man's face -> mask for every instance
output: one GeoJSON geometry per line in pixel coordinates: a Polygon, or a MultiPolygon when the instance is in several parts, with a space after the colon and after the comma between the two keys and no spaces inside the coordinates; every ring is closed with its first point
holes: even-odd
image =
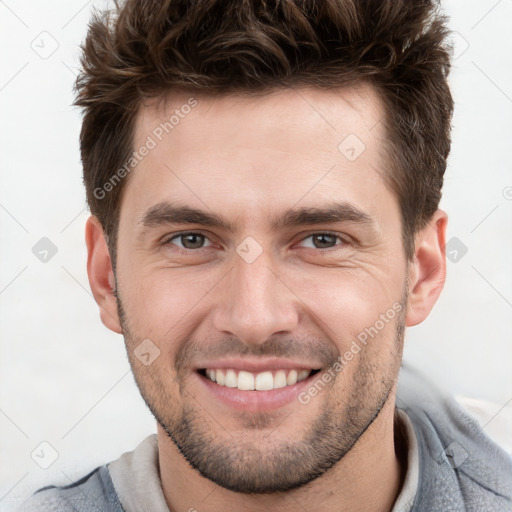
{"type": "Polygon", "coordinates": [[[197,105],[184,109],[191,95],[174,96],[167,106],[154,102],[140,110],[134,138],[134,149],[153,146],[131,174],[121,204],[118,238],[116,281],[122,325],[130,361],[141,393],[163,429],[191,464],[206,477],[224,487],[241,492],[273,492],[297,487],[321,475],[349,451],[386,404],[391,402],[401,359],[407,288],[407,267],[402,245],[399,202],[384,181],[382,108],[374,91],[368,87],[334,92],[284,90],[256,98],[195,96],[197,105]],[[173,128],[166,133],[161,126],[175,114],[173,128]],[[192,216],[190,210],[200,210],[204,216],[192,216]]]}

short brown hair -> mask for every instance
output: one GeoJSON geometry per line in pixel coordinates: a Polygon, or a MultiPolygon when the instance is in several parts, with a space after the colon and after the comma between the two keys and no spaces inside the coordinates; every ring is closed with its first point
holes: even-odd
{"type": "Polygon", "coordinates": [[[114,263],[120,202],[127,177],[100,198],[97,192],[133,153],[133,134],[136,115],[143,99],[171,94],[177,89],[211,93],[253,93],[286,87],[305,86],[326,89],[340,88],[365,82],[375,87],[383,101],[388,161],[387,180],[400,201],[404,247],[408,260],[414,255],[414,234],[425,226],[438,207],[450,144],[450,133],[453,102],[447,81],[451,49],[447,42],[447,20],[435,0],[127,0],[113,10],[94,14],[82,51],[82,71],[76,82],[77,97],[75,103],[84,109],[80,141],[84,180],[89,208],[103,226],[114,263]]]}

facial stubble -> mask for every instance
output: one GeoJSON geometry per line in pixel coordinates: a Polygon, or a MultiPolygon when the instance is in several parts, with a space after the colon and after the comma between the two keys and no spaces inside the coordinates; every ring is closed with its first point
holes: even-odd
{"type": "MultiPolygon", "coordinates": [[[[321,410],[306,430],[300,441],[276,441],[279,425],[272,432],[273,416],[269,414],[239,415],[243,433],[227,431],[218,420],[209,416],[206,410],[187,390],[183,382],[166,370],[167,377],[176,379],[179,385],[179,393],[184,399],[181,411],[172,411],[169,405],[173,400],[158,377],[158,372],[149,372],[133,355],[133,350],[144,338],[131,331],[119,294],[117,294],[118,310],[129,358],[137,385],[144,400],[154,417],[188,463],[204,477],[228,490],[246,494],[265,494],[280,493],[299,488],[316,479],[334,466],[347,454],[375,420],[390,397],[391,391],[396,383],[401,361],[405,329],[406,293],[403,299],[402,308],[396,318],[390,362],[385,366],[371,359],[372,351],[364,346],[358,355],[359,361],[348,398],[342,400],[333,390],[338,376],[343,374],[343,369],[319,395],[314,400],[324,400],[321,410]]],[[[382,340],[374,339],[373,344],[382,340]]]]}

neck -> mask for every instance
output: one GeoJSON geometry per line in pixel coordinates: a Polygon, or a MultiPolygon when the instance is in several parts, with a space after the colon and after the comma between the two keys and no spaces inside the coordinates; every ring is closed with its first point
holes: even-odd
{"type": "Polygon", "coordinates": [[[394,397],[390,398],[378,416],[347,454],[332,468],[320,477],[299,489],[271,495],[248,495],[232,492],[206,479],[190,466],[164,431],[158,425],[159,466],[164,496],[171,512],[194,511],[224,512],[228,509],[249,512],[257,512],[278,509],[282,512],[295,511],[299,509],[319,511],[384,512],[390,512],[400,492],[405,475],[406,446],[398,428],[395,433],[394,397]]]}

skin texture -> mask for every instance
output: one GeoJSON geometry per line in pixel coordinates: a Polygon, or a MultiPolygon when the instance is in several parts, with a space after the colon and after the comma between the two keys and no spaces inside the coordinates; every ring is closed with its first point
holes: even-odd
{"type": "Polygon", "coordinates": [[[177,94],[166,102],[152,101],[140,107],[133,144],[139,149],[160,125],[193,96],[198,104],[141,160],[128,179],[121,204],[115,277],[101,226],[93,216],[87,221],[88,269],[91,286],[105,326],[124,335],[128,355],[141,393],[157,420],[162,487],[170,510],[246,511],[299,509],[389,511],[399,494],[404,468],[396,454],[393,425],[396,384],[402,353],[405,326],[417,325],[427,317],[442,290],[445,276],[444,246],[447,215],[438,209],[428,226],[417,234],[415,258],[408,263],[403,252],[399,201],[386,184],[382,104],[373,89],[366,85],[335,92],[286,89],[255,97],[177,94]],[[320,379],[351,347],[365,329],[378,325],[377,331],[306,404],[296,399],[276,409],[235,409],[212,394],[196,370],[228,356],[249,362],[283,358],[300,366],[322,369],[313,379],[320,379]],[[367,215],[371,222],[348,220],[284,226],[272,225],[288,209],[324,208],[336,202],[346,203],[367,215]],[[185,206],[220,215],[232,224],[231,228],[191,223],[172,224],[162,213],[164,204],[185,206]],[[364,142],[365,150],[352,162],[338,147],[350,133],[364,142]],[[146,366],[135,356],[142,340],[150,340],[155,359],[146,366]],[[250,263],[240,255],[248,236],[251,251],[262,252],[250,263]],[[176,237],[191,232],[199,237],[176,237]]]}

